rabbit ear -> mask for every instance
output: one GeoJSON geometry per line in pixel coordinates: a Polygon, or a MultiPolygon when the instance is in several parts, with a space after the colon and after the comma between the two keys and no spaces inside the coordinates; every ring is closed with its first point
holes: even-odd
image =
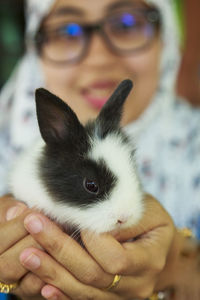
{"type": "Polygon", "coordinates": [[[123,105],[125,101],[133,86],[133,84],[131,80],[128,79],[121,82],[111,96],[103,107],[101,111],[96,120],[96,125],[97,123],[98,130],[100,130],[99,134],[103,137],[107,135],[107,133],[108,133],[119,128],[119,126],[123,109],[123,105]]]}
{"type": "Polygon", "coordinates": [[[45,89],[40,88],[36,90],[36,108],[38,121],[40,130],[42,137],[47,144],[53,144],[65,141],[77,139],[83,132],[84,128],[78,119],[76,115],[69,106],[58,97],[51,93],[45,89]]]}

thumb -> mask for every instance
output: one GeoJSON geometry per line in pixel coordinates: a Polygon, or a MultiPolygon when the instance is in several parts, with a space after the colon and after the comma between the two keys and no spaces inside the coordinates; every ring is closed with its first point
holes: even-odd
{"type": "Polygon", "coordinates": [[[157,228],[167,227],[173,236],[174,226],[173,221],[167,212],[159,202],[155,198],[148,194],[146,194],[143,201],[144,201],[144,212],[139,222],[133,226],[119,231],[118,232],[113,234],[116,239],[121,243],[130,240],[136,239],[151,231],[152,231],[157,228]]]}

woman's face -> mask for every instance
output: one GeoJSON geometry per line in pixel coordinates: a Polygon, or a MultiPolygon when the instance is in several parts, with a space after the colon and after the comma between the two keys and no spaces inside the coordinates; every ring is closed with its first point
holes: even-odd
{"type": "MultiPolygon", "coordinates": [[[[100,34],[96,31],[92,36],[90,45],[86,56],[79,62],[67,65],[59,66],[52,64],[41,58],[42,67],[44,71],[46,82],[46,87],[69,104],[76,113],[81,121],[85,122],[89,119],[96,117],[102,105],[108,98],[120,81],[128,78],[133,81],[134,87],[126,102],[124,109],[124,114],[122,120],[123,126],[136,119],[145,109],[148,106],[157,87],[159,78],[159,68],[160,56],[162,45],[159,36],[152,41],[150,46],[136,53],[123,56],[113,53],[107,45],[100,34]]],[[[87,0],[76,1],[72,0],[57,0],[51,12],[44,22],[44,28],[56,27],[58,25],[68,23],[92,24],[102,20],[105,16],[113,13],[117,6],[123,9],[123,6],[129,10],[133,7],[146,7],[142,1],[138,0],[103,0],[99,1],[87,0]]]]}

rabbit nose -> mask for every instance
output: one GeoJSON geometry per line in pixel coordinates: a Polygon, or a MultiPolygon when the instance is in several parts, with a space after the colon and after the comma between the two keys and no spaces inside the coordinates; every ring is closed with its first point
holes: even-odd
{"type": "Polygon", "coordinates": [[[123,224],[125,222],[121,220],[118,220],[117,223],[119,224],[123,224]]]}
{"type": "Polygon", "coordinates": [[[126,223],[128,221],[129,217],[127,216],[120,216],[120,218],[118,218],[117,223],[118,224],[120,225],[126,223]]]}

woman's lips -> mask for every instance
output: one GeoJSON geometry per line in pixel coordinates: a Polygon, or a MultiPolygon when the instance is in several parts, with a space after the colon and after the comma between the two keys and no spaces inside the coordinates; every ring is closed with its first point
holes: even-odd
{"type": "Polygon", "coordinates": [[[99,82],[95,82],[87,87],[82,89],[81,93],[85,101],[89,104],[94,108],[97,109],[101,109],[103,106],[107,101],[117,84],[115,83],[117,82],[109,81],[97,81],[99,82]]]}
{"type": "Polygon", "coordinates": [[[93,107],[97,109],[101,109],[106,102],[107,102],[108,98],[109,97],[98,97],[93,95],[89,93],[85,93],[87,92],[83,93],[83,96],[86,102],[88,103],[93,107]]]}

